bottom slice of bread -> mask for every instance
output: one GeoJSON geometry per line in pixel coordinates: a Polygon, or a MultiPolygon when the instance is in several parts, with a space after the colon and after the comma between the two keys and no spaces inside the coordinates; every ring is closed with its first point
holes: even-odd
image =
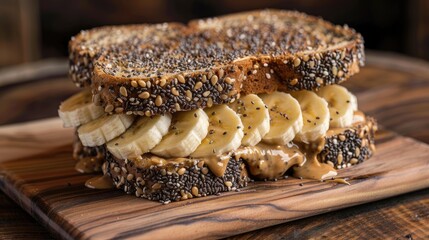
{"type": "Polygon", "coordinates": [[[195,197],[201,197],[234,190],[245,187],[250,180],[248,176],[246,168],[242,160],[231,159],[228,163],[224,175],[220,177],[216,176],[205,166],[203,161],[189,159],[181,163],[172,163],[162,166],[152,165],[147,168],[140,168],[132,161],[116,159],[112,154],[108,153],[106,158],[107,162],[106,168],[106,172],[112,179],[116,187],[123,190],[128,194],[134,194],[138,197],[159,201],[165,203],[172,201],[186,200],[195,197]]]}
{"type": "MultiPolygon", "coordinates": [[[[253,177],[249,174],[248,167],[243,159],[238,159],[232,154],[226,167],[225,173],[221,176],[216,176],[210,169],[203,160],[195,159],[182,159],[179,161],[172,161],[156,157],[150,160],[150,164],[141,165],[141,162],[124,159],[119,159],[106,151],[105,156],[105,162],[103,172],[111,178],[115,187],[121,189],[128,194],[132,194],[139,197],[164,203],[217,194],[224,192],[237,190],[248,185],[253,177]]],[[[373,118],[365,117],[363,121],[359,122],[348,128],[336,129],[329,130],[325,138],[325,144],[322,150],[317,157],[320,162],[326,163],[337,169],[348,167],[356,164],[361,163],[371,157],[375,149],[374,144],[375,133],[377,125],[373,118]]],[[[102,146],[95,149],[85,149],[89,152],[99,150],[102,146]]]]}

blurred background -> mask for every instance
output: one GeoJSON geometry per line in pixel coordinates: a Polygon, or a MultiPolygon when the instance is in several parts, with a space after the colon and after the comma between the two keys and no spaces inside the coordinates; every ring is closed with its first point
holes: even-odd
{"type": "Polygon", "coordinates": [[[337,24],[347,24],[362,33],[365,39],[367,49],[390,51],[396,52],[429,60],[429,13],[429,0],[400,1],[380,0],[373,1],[367,0],[291,0],[287,1],[277,0],[253,1],[249,0],[189,0],[185,1],[161,0],[146,1],[138,0],[119,1],[109,0],[82,0],[70,1],[48,0],[0,0],[0,68],[12,65],[49,58],[59,58],[67,56],[67,44],[70,38],[81,30],[103,25],[137,23],[154,23],[170,21],[186,22],[191,19],[262,8],[273,8],[297,10],[318,16],[337,24]]]}

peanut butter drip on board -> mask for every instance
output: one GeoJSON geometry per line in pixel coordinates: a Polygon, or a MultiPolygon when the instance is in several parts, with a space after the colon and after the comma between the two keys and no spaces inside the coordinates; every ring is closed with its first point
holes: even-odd
{"type": "Polygon", "coordinates": [[[102,175],[104,176],[100,176],[94,177],[90,179],[85,182],[85,186],[92,189],[111,189],[114,187],[112,179],[107,175],[102,175]]]}
{"type": "Polygon", "coordinates": [[[324,163],[318,162],[317,155],[322,151],[325,144],[325,137],[322,137],[317,140],[308,144],[300,144],[300,147],[304,154],[306,159],[303,165],[298,167],[294,167],[294,171],[293,176],[299,178],[322,180],[326,179],[331,178],[337,175],[337,173],[335,169],[329,165],[324,163]]]}
{"type": "Polygon", "coordinates": [[[251,147],[244,147],[235,151],[234,155],[237,160],[241,158],[246,162],[251,174],[255,177],[259,179],[269,179],[271,180],[279,178],[285,174],[287,170],[296,165],[300,165],[304,162],[304,158],[303,154],[299,151],[298,147],[294,145],[288,146],[280,146],[270,145],[259,143],[258,145],[251,147]]]}

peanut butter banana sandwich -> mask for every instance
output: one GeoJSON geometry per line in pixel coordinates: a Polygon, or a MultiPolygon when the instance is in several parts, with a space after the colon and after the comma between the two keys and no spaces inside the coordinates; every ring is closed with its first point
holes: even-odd
{"type": "Polygon", "coordinates": [[[259,10],[205,19],[193,20],[187,24],[173,23],[109,26],[82,31],[71,39],[69,46],[70,77],[81,91],[63,102],[58,111],[65,127],[76,128],[73,158],[78,160],[76,169],[82,172],[102,172],[103,176],[88,180],[86,186],[93,188],[117,188],[135,196],[165,203],[238,190],[254,180],[279,180],[287,176],[320,180],[336,178],[337,170],[365,162],[374,152],[374,132],[378,129],[375,120],[359,111],[357,99],[351,92],[339,84],[358,72],[364,64],[364,48],[362,36],[350,27],[334,25],[321,19],[296,12],[276,10],[259,10]]]}

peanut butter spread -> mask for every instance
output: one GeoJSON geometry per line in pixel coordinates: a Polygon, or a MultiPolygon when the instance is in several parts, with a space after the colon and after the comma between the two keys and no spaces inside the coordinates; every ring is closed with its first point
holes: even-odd
{"type": "Polygon", "coordinates": [[[246,162],[250,172],[254,177],[261,179],[269,179],[271,180],[279,178],[285,174],[287,170],[294,166],[301,166],[305,161],[304,156],[296,145],[292,144],[288,146],[281,146],[271,145],[260,143],[255,146],[251,147],[245,147],[241,148],[234,152],[234,155],[237,160],[241,158],[246,162]]]}

